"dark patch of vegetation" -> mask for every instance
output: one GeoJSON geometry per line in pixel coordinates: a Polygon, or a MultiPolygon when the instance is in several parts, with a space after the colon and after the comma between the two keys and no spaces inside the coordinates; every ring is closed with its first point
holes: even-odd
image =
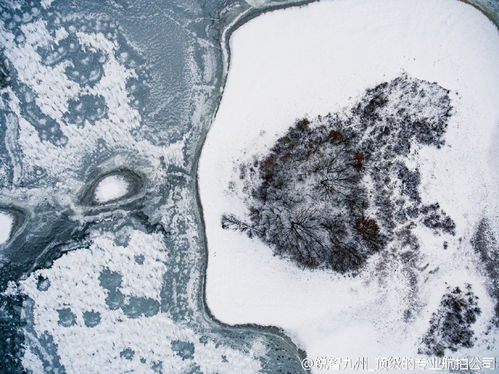
{"type": "Polygon", "coordinates": [[[366,211],[368,204],[365,191],[361,183],[362,176],[357,165],[358,155],[356,134],[348,129],[340,128],[341,123],[332,117],[329,126],[310,127],[308,121],[301,120],[276,142],[268,155],[257,162],[254,169],[261,182],[252,189],[253,204],[250,208],[250,224],[244,223],[232,215],[223,216],[222,225],[226,228],[234,228],[247,233],[251,236],[255,235],[272,245],[277,254],[289,257],[308,268],[329,267],[337,271],[342,272],[358,268],[365,262],[366,257],[382,248],[385,241],[375,220],[368,217],[366,211]],[[340,125],[334,130],[342,135],[330,137],[331,128],[340,125]]]}
{"type": "Polygon", "coordinates": [[[421,207],[422,218],[422,222],[425,226],[434,230],[443,232],[455,235],[455,224],[451,218],[441,209],[438,203],[437,203],[421,207]]]}
{"type": "Polygon", "coordinates": [[[276,255],[288,258],[307,268],[328,268],[341,273],[355,272],[363,266],[371,255],[384,249],[398,225],[419,220],[436,231],[454,234],[454,222],[435,204],[422,207],[418,189],[420,182],[419,170],[410,170],[403,161],[410,152],[424,145],[441,146],[451,108],[448,91],[436,84],[410,78],[404,75],[367,91],[360,101],[350,112],[317,117],[312,120],[305,118],[300,120],[278,139],[268,153],[240,166],[240,177],[245,183],[244,191],[249,214],[246,221],[229,214],[222,216],[222,228],[242,231],[251,237],[257,237],[271,247],[276,255]]]}
{"type": "Polygon", "coordinates": [[[418,189],[421,179],[420,173],[418,169],[411,171],[404,163],[398,163],[398,172],[397,176],[401,182],[402,185],[401,192],[412,200],[417,203],[421,202],[421,198],[418,189]]]}
{"type": "Polygon", "coordinates": [[[431,355],[443,357],[446,349],[455,352],[460,348],[469,348],[473,347],[475,338],[471,325],[475,323],[478,315],[481,313],[477,303],[478,297],[472,292],[471,285],[467,284],[464,292],[458,287],[448,291],[442,298],[439,308],[432,316],[430,323],[430,327],[422,339],[421,346],[417,352],[421,354],[431,355]]]}
{"type": "Polygon", "coordinates": [[[474,249],[480,256],[480,259],[485,272],[489,279],[488,290],[489,294],[496,300],[495,311],[495,317],[493,323],[496,327],[499,327],[499,246],[489,222],[487,219],[482,219],[479,223],[473,236],[471,242],[474,249]]]}

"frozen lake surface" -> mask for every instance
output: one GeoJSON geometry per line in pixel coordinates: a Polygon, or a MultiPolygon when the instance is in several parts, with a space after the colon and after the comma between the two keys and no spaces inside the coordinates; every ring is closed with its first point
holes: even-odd
{"type": "Polygon", "coordinates": [[[301,372],[300,351],[280,329],[250,326],[230,327],[214,319],[206,308],[204,296],[206,249],[196,189],[197,157],[220,99],[228,62],[227,39],[234,28],[267,9],[288,5],[265,0],[254,4],[241,0],[219,1],[84,1],[72,2],[46,0],[31,2],[4,1],[0,6],[0,117],[0,178],[1,198],[0,291],[1,325],[0,366],[2,373],[210,373],[301,372]]]}

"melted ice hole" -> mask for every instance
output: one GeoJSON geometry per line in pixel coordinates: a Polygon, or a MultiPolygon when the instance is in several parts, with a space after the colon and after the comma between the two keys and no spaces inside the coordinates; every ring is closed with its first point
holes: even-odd
{"type": "Polygon", "coordinates": [[[119,175],[110,175],[103,178],[98,184],[95,189],[94,196],[96,202],[102,204],[119,199],[127,195],[130,189],[130,184],[123,176],[119,175]]]}
{"type": "Polygon", "coordinates": [[[14,224],[14,216],[11,214],[4,211],[0,211],[0,245],[5,243],[10,239],[12,231],[14,224]]]}

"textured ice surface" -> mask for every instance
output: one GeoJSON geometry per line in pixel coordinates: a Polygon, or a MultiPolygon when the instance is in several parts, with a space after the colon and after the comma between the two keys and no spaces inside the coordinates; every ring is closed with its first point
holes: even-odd
{"type": "Polygon", "coordinates": [[[27,280],[22,282],[20,291],[35,301],[31,310],[32,318],[37,321],[34,332],[41,335],[47,333],[54,337],[54,342],[58,347],[58,355],[67,373],[82,373],[118,372],[125,367],[136,372],[153,372],[154,363],[160,363],[164,372],[188,372],[197,364],[203,373],[257,372],[260,366],[253,356],[228,347],[217,349],[211,337],[201,342],[203,334],[187,326],[181,326],[165,313],[160,313],[160,306],[164,275],[169,262],[168,253],[163,250],[162,235],[158,233],[150,235],[135,229],[128,228],[118,231],[119,236],[127,238],[127,243],[114,244],[115,237],[112,232],[98,232],[90,247],[76,250],[57,260],[51,268],[34,272],[27,280]],[[179,340],[190,344],[190,353],[185,357],[179,354],[179,340]],[[49,289],[41,290],[36,286],[40,276],[50,281],[49,289]],[[133,257],[143,255],[146,262],[137,264],[133,257]],[[93,359],[74,360],[76,352],[79,356],[93,359]],[[121,352],[133,349],[133,357],[121,352]],[[117,292],[121,295],[117,302],[113,294],[117,292]],[[225,363],[221,358],[222,354],[227,358],[225,363]]]}
{"type": "MultiPolygon", "coordinates": [[[[310,356],[415,356],[427,332],[446,347],[445,355],[497,356],[496,298],[497,292],[495,272],[474,252],[496,253],[493,237],[497,238],[499,202],[497,155],[499,77],[498,73],[499,43],[496,26],[470,5],[456,1],[391,1],[338,0],[321,2],[263,15],[243,26],[232,37],[232,63],[222,102],[205,144],[200,162],[200,191],[207,231],[209,258],[207,273],[207,302],[216,317],[229,323],[252,323],[282,326],[310,356]],[[364,271],[353,279],[329,272],[304,270],[278,257],[256,237],[252,239],[241,233],[223,230],[220,223],[223,213],[232,213],[248,222],[249,213],[244,202],[250,191],[239,177],[241,164],[248,165],[268,154],[275,141],[300,119],[345,112],[357,103],[365,90],[390,81],[404,72],[412,77],[436,83],[450,91],[452,113],[442,147],[424,147],[403,157],[409,172],[419,170],[420,180],[418,191],[422,200],[428,204],[436,201],[456,223],[455,236],[444,233],[434,235],[433,229],[415,220],[409,220],[410,236],[402,225],[395,228],[398,236],[385,251],[371,257],[364,271]],[[465,290],[471,285],[481,312],[470,326],[473,331],[473,348],[460,346],[456,354],[446,340],[452,333],[430,328],[430,320],[440,327],[448,319],[440,306],[449,290],[465,290]],[[474,249],[471,242],[475,231],[485,216],[490,220],[490,228],[480,241],[480,249],[474,249]]],[[[396,175],[386,175],[386,184],[395,191],[402,187],[396,175]]],[[[387,194],[394,204],[404,204],[405,198],[387,194]]],[[[372,180],[365,183],[376,193],[372,180]]]]}
{"type": "Polygon", "coordinates": [[[197,156],[222,92],[227,64],[226,42],[232,28],[275,4],[260,2],[258,11],[246,1],[83,1],[46,1],[38,2],[3,1],[0,5],[0,135],[2,139],[0,158],[1,206],[13,214],[13,237],[1,247],[0,270],[0,352],[2,372],[17,373],[211,373],[300,372],[299,352],[291,340],[275,328],[229,327],[213,319],[205,307],[204,296],[205,246],[195,189],[197,156]]]}

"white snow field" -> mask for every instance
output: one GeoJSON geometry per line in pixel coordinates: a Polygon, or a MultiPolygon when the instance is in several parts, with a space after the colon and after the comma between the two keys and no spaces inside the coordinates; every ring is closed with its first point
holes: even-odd
{"type": "MultiPolygon", "coordinates": [[[[418,344],[446,288],[471,283],[474,291],[480,298],[481,315],[474,326],[476,337],[481,337],[493,313],[493,303],[486,290],[484,277],[477,269],[477,258],[470,245],[470,238],[480,218],[488,216],[494,228],[498,228],[498,154],[499,92],[499,40],[497,28],[474,7],[455,0],[333,0],[263,14],[243,26],[231,36],[231,63],[222,102],[203,149],[199,169],[199,185],[205,220],[209,255],[207,274],[207,304],[216,317],[229,324],[252,323],[282,327],[312,357],[320,355],[349,357],[416,356],[418,344]],[[381,278],[375,267],[380,256],[372,256],[364,273],[354,278],[341,276],[328,271],[302,270],[292,263],[272,255],[272,250],[256,238],[250,239],[242,233],[221,229],[220,219],[223,213],[232,213],[244,218],[247,214],[238,183],[237,165],[264,151],[298,119],[331,113],[352,105],[366,89],[403,74],[437,83],[451,91],[453,111],[442,150],[425,146],[411,161],[421,169],[421,197],[426,203],[437,202],[456,222],[456,234],[444,251],[440,241],[426,227],[415,230],[429,269],[419,281],[418,306],[414,321],[403,322],[404,299],[409,291],[402,264],[395,263],[381,278]],[[235,181],[235,192],[229,192],[228,184],[235,181]]],[[[490,356],[486,342],[479,339],[471,350],[460,350],[459,355],[490,356]]]]}
{"type": "Polygon", "coordinates": [[[100,181],[96,187],[95,192],[95,198],[97,202],[102,203],[106,203],[120,198],[124,196],[128,193],[129,189],[129,184],[123,176],[117,175],[110,175],[105,177],[100,181]]]}
{"type": "Polygon", "coordinates": [[[1,211],[0,212],[0,245],[6,243],[10,238],[14,222],[14,218],[11,214],[1,211]]]}

